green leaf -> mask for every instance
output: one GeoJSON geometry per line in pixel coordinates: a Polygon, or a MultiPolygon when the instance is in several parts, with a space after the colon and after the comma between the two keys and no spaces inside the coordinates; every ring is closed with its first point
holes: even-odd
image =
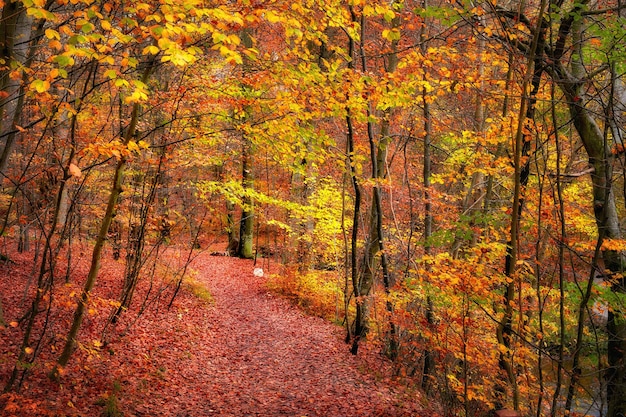
{"type": "Polygon", "coordinates": [[[83,24],[80,31],[86,34],[91,32],[94,30],[94,26],[92,23],[88,22],[84,24],[83,24]]]}
{"type": "Polygon", "coordinates": [[[74,65],[75,61],[74,60],[71,56],[65,55],[57,55],[57,56],[53,58],[53,62],[57,63],[61,68],[74,65]]]}
{"type": "Polygon", "coordinates": [[[382,35],[382,37],[388,40],[388,41],[392,41],[399,40],[401,36],[399,29],[395,28],[391,29],[387,29],[383,30],[382,35]]]}
{"type": "Polygon", "coordinates": [[[110,79],[116,79],[117,77],[117,73],[115,70],[111,69],[106,71],[105,70],[104,76],[109,78],[110,79]]]}
{"type": "Polygon", "coordinates": [[[394,11],[393,13],[393,10],[387,10],[386,12],[385,10],[383,17],[385,21],[390,22],[394,19],[396,15],[394,11]]]}

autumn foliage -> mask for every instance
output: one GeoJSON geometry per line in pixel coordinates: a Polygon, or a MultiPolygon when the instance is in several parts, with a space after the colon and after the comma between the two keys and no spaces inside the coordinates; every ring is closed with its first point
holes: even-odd
{"type": "MultiPolygon", "coordinates": [[[[342,328],[346,353],[379,352],[390,365],[384,381],[426,400],[446,415],[487,415],[505,407],[526,415],[620,415],[626,412],[624,293],[624,128],[626,104],[623,4],[611,0],[509,3],[428,1],[209,2],[196,0],[174,1],[0,0],[0,165],[4,276],[0,293],[0,323],[7,348],[2,351],[3,408],[8,413],[31,409],[59,410],[97,400],[108,415],[135,407],[122,394],[148,396],[163,371],[157,366],[144,384],[112,375],[107,382],[57,406],[37,398],[34,382],[50,376],[41,392],[79,386],[106,363],[108,345],[129,343],[131,329],[173,319],[173,311],[191,305],[190,293],[210,301],[204,267],[193,266],[198,253],[233,254],[249,262],[212,258],[210,268],[268,267],[262,288],[342,328]]],[[[128,348],[133,361],[148,361],[163,339],[152,333],[128,348]]],[[[353,415],[375,415],[386,407],[375,404],[353,415]]],[[[188,321],[179,331],[195,335],[200,322],[188,321]]],[[[193,346],[178,346],[175,355],[193,357],[193,346]]],[[[204,413],[173,408],[167,412],[204,413]]]]}

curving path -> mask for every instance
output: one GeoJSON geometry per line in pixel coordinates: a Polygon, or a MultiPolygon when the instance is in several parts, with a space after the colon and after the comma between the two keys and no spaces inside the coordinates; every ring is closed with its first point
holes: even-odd
{"type": "Polygon", "coordinates": [[[204,345],[195,347],[197,356],[204,358],[200,375],[194,366],[181,366],[179,371],[189,384],[179,389],[193,391],[200,400],[193,404],[179,404],[176,415],[221,416],[414,416],[421,415],[417,397],[392,391],[389,382],[379,381],[363,370],[366,366],[362,358],[352,356],[343,342],[341,329],[318,318],[307,316],[280,298],[268,293],[263,286],[263,278],[254,277],[251,262],[232,258],[202,256],[196,267],[200,272],[197,279],[209,287],[215,299],[215,303],[208,317],[204,345]]]}

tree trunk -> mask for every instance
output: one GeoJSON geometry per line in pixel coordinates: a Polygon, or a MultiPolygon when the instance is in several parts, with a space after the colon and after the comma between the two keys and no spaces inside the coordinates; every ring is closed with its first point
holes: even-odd
{"type": "MultiPolygon", "coordinates": [[[[51,378],[58,380],[60,376],[60,370],[67,365],[73,351],[82,322],[85,310],[89,302],[90,293],[94,286],[97,278],[100,267],[102,252],[106,241],[110,225],[113,219],[119,197],[122,191],[122,185],[127,161],[125,157],[121,157],[117,163],[113,179],[105,214],[101,222],[99,232],[92,253],[92,258],[89,271],[75,310],[72,324],[68,333],[63,350],[50,374],[51,378]]],[[[135,103],[132,109],[130,122],[124,138],[123,144],[127,145],[133,137],[137,127],[139,117],[140,103],[135,103]]],[[[154,64],[154,60],[151,60],[146,66],[141,81],[146,85],[154,64]]]]}
{"type": "MultiPolygon", "coordinates": [[[[362,193],[354,162],[355,142],[354,138],[355,134],[350,107],[346,107],[346,163],[354,193],[354,197],[352,225],[350,244],[350,278],[352,282],[352,288],[355,299],[355,310],[354,331],[351,331],[350,325],[348,320],[346,320],[348,326],[346,341],[350,343],[350,339],[353,335],[351,353],[355,355],[358,353],[358,346],[363,329],[361,328],[363,321],[363,311],[360,305],[362,302],[358,265],[358,231],[360,223],[362,193]]],[[[354,71],[354,60],[355,42],[353,38],[349,36],[348,45],[348,53],[349,58],[348,67],[354,71]]],[[[352,7],[350,7],[351,16],[353,21],[356,21],[356,16],[352,7]]],[[[349,99],[346,94],[346,101],[349,99]]]]}
{"type": "MultiPolygon", "coordinates": [[[[555,42],[544,47],[546,57],[544,69],[564,94],[572,122],[581,140],[593,169],[591,174],[593,207],[598,233],[598,245],[605,239],[620,239],[621,233],[612,180],[613,156],[608,132],[612,129],[616,138],[623,133],[609,113],[604,134],[600,128],[592,105],[586,96],[588,84],[593,81],[594,73],[584,66],[585,53],[583,49],[586,39],[583,35],[587,28],[589,0],[583,0],[573,4],[568,11],[561,7],[561,3],[555,4],[550,17],[561,16],[555,42]]],[[[626,412],[626,324],[623,310],[615,309],[609,314],[607,329],[609,338],[608,345],[607,395],[609,417],[624,416],[626,412]]],[[[626,266],[626,254],[617,251],[603,250],[599,247],[605,268],[600,268],[595,256],[593,269],[608,270],[613,292],[621,294],[626,292],[624,277],[626,266]]],[[[579,307],[580,311],[578,321],[579,330],[572,362],[571,378],[565,406],[566,412],[570,410],[580,377],[580,345],[582,341],[582,328],[592,277],[589,281],[585,296],[579,307]]],[[[513,21],[523,21],[535,38],[541,36],[541,26],[550,24],[546,21],[533,28],[525,15],[522,20],[518,11],[499,9],[500,16],[513,21]]],[[[619,100],[622,95],[621,84],[614,84],[612,98],[607,101],[611,106],[611,100],[619,100]]],[[[531,54],[526,45],[517,44],[521,52],[531,54]]],[[[609,16],[611,12],[601,12],[602,16],[609,16]]],[[[596,65],[600,72],[604,67],[596,65]]],[[[611,68],[610,61],[605,68],[611,68]]],[[[541,18],[532,20],[542,22],[541,18]]]]}
{"type": "MultiPolygon", "coordinates": [[[[518,116],[518,122],[515,139],[514,160],[515,175],[514,180],[514,189],[510,227],[510,238],[505,259],[505,275],[509,278],[509,282],[506,286],[503,299],[504,307],[504,315],[497,327],[496,334],[498,341],[504,348],[499,357],[499,366],[505,372],[513,392],[513,407],[518,411],[520,403],[520,394],[517,383],[514,358],[512,353],[513,323],[513,306],[516,288],[519,283],[516,277],[516,267],[519,249],[520,224],[524,205],[524,197],[530,174],[530,145],[533,139],[527,131],[526,121],[534,120],[536,100],[544,70],[543,63],[543,55],[546,28],[544,24],[543,14],[546,8],[547,0],[542,0],[532,41],[527,57],[527,67],[522,86],[522,99],[518,116]]],[[[499,398],[500,405],[504,405],[504,398],[499,398]]]]}
{"type": "Polygon", "coordinates": [[[51,373],[52,379],[58,379],[60,375],[60,369],[66,366],[71,356],[84,315],[85,310],[89,301],[90,293],[95,284],[100,267],[101,256],[104,245],[107,239],[108,230],[112,220],[119,196],[122,190],[122,184],[126,162],[126,158],[121,158],[117,164],[114,176],[112,188],[109,197],[105,215],[101,223],[99,233],[96,239],[92,254],[92,259],[89,272],[74,313],[73,320],[70,330],[67,336],[63,351],[59,357],[55,366],[51,373]]]}
{"type": "MultiPolygon", "coordinates": [[[[125,271],[124,274],[124,284],[119,298],[120,304],[114,311],[110,319],[111,323],[115,324],[123,312],[129,308],[132,302],[135,289],[139,281],[140,273],[145,262],[144,251],[146,234],[151,213],[153,210],[157,192],[163,172],[163,166],[166,153],[165,146],[161,150],[158,166],[153,170],[141,178],[142,183],[138,188],[144,189],[148,188],[147,195],[139,195],[140,199],[138,211],[139,215],[138,223],[133,222],[129,227],[129,235],[127,247],[125,271]],[[149,181],[148,187],[144,184],[149,181]]],[[[162,218],[165,227],[161,227],[161,233],[158,245],[167,237],[167,218],[162,218]]]]}
{"type": "MultiPolygon", "coordinates": [[[[430,99],[429,94],[424,87],[421,92],[423,104],[423,124],[424,128],[423,149],[423,166],[422,173],[423,189],[424,211],[424,229],[423,233],[424,247],[424,256],[429,257],[432,253],[431,241],[433,230],[432,197],[431,188],[432,160],[431,156],[432,140],[432,115],[429,101],[430,99]]],[[[428,341],[423,353],[423,362],[421,386],[428,394],[432,391],[435,372],[435,355],[432,349],[427,345],[431,342],[428,341]]],[[[434,332],[435,326],[434,308],[430,291],[429,285],[426,285],[427,291],[425,299],[425,316],[428,329],[429,332],[434,332]]],[[[423,26],[420,31],[420,50],[423,55],[427,53],[427,39],[426,26],[423,26]]],[[[425,263],[426,273],[425,280],[426,284],[430,283],[429,273],[431,268],[429,263],[425,263]]],[[[422,0],[422,7],[427,8],[430,3],[426,0],[422,0]]]]}
{"type": "MultiPolygon", "coordinates": [[[[553,80],[557,83],[567,99],[571,119],[589,158],[589,162],[593,169],[591,176],[593,195],[593,208],[600,241],[604,239],[621,239],[621,233],[618,212],[616,206],[612,181],[614,156],[611,152],[611,145],[607,136],[602,131],[597,123],[585,97],[585,81],[586,73],[582,61],[582,32],[584,28],[582,19],[574,19],[571,27],[573,43],[578,46],[571,63],[571,73],[567,71],[560,61],[554,64],[553,80]]],[[[609,338],[608,345],[607,394],[608,417],[616,417],[626,415],[626,321],[622,310],[614,310],[609,313],[607,328],[609,338]]],[[[605,268],[610,272],[607,279],[611,279],[613,292],[622,294],[626,292],[624,273],[626,266],[626,258],[623,253],[611,250],[602,250],[602,256],[605,268]]],[[[580,371],[577,359],[579,352],[575,352],[570,393],[578,382],[580,371]]],[[[568,394],[569,401],[572,394],[568,394]]]]}
{"type": "MultiPolygon", "coordinates": [[[[33,19],[25,13],[25,9],[19,1],[9,1],[2,9],[0,29],[0,61],[4,61],[7,69],[0,71],[0,91],[7,96],[0,98],[0,175],[5,176],[8,166],[10,156],[14,148],[17,131],[15,127],[19,122],[24,102],[24,86],[26,82],[27,72],[24,73],[23,79],[13,79],[10,75],[10,64],[13,62],[26,69],[30,66],[35,50],[34,45],[30,46],[33,19]]],[[[37,43],[39,38],[34,36],[31,43],[37,43]]],[[[41,23],[36,35],[41,31],[41,23]]]]}
{"type": "MultiPolygon", "coordinates": [[[[251,161],[252,155],[252,143],[249,137],[247,137],[247,133],[242,133],[242,152],[241,156],[242,162],[242,184],[244,195],[242,199],[242,212],[240,221],[239,240],[238,256],[242,258],[249,259],[254,258],[253,244],[254,232],[254,202],[247,191],[254,189],[254,180],[251,161]]],[[[251,36],[247,29],[243,31],[241,38],[243,46],[247,48],[252,48],[253,44],[251,36]]],[[[245,72],[249,71],[249,63],[247,58],[244,58],[243,71],[245,72]]],[[[243,90],[247,87],[241,86],[243,90]]],[[[247,112],[246,110],[246,117],[248,117],[247,112]]]]}
{"type": "MultiPolygon", "coordinates": [[[[297,224],[294,225],[294,229],[298,231],[292,246],[296,248],[296,257],[299,273],[305,273],[310,269],[313,259],[311,255],[312,247],[312,233],[314,229],[314,223],[312,217],[308,216],[305,218],[296,220],[297,224]]],[[[306,206],[312,193],[312,188],[311,183],[307,178],[311,178],[311,166],[304,157],[301,162],[300,167],[304,173],[294,172],[292,179],[292,193],[296,199],[302,206],[306,206]]]]}
{"type": "MultiPolygon", "coordinates": [[[[384,250],[383,222],[381,188],[380,184],[387,174],[386,164],[388,148],[390,143],[390,125],[391,109],[383,110],[381,117],[380,130],[377,141],[375,140],[374,127],[370,117],[372,115],[371,104],[368,104],[367,114],[368,118],[367,131],[370,148],[370,157],[372,168],[372,178],[374,182],[368,229],[363,260],[363,271],[359,279],[360,296],[363,297],[361,302],[356,304],[357,314],[361,322],[357,324],[358,331],[354,330],[359,339],[364,337],[368,331],[368,318],[369,302],[367,298],[371,291],[378,268],[381,267],[385,292],[388,296],[392,284],[388,266],[387,256],[384,250]]],[[[392,359],[396,357],[398,352],[397,339],[397,329],[390,316],[387,353],[392,359]]],[[[387,58],[386,73],[393,73],[397,69],[398,59],[396,50],[398,41],[393,40],[390,47],[391,51],[387,58]]],[[[367,62],[365,54],[361,49],[361,60],[363,72],[367,72],[367,62]]],[[[390,300],[386,300],[386,312],[391,316],[394,310],[390,300]]],[[[365,16],[361,17],[361,39],[365,38],[365,16]]],[[[392,28],[397,28],[401,20],[397,17],[391,21],[392,28]]],[[[352,351],[357,351],[355,346],[352,351]]],[[[358,344],[358,338],[354,340],[358,344]]]]}
{"type": "Polygon", "coordinates": [[[245,195],[242,199],[242,211],[240,223],[238,256],[247,259],[252,259],[254,256],[253,246],[254,228],[254,211],[252,198],[245,191],[253,189],[253,181],[252,168],[249,160],[251,156],[250,153],[251,144],[248,138],[244,137],[242,148],[242,184],[245,195]]]}
{"type": "MultiPolygon", "coordinates": [[[[432,252],[431,241],[433,226],[433,222],[431,192],[431,181],[432,161],[431,156],[432,124],[430,106],[427,100],[428,94],[425,89],[422,89],[422,96],[424,103],[423,113],[424,123],[423,166],[424,220],[424,256],[430,256],[432,252]]],[[[435,356],[433,351],[427,347],[423,353],[424,360],[421,385],[424,390],[428,393],[431,391],[433,378],[435,373],[435,356]]],[[[434,307],[432,302],[432,298],[429,291],[426,296],[425,318],[430,331],[434,331],[435,326],[434,313],[434,307]]],[[[426,268],[427,274],[430,270],[430,265],[427,263],[426,268]]],[[[430,281],[428,275],[425,280],[430,281]]]]}
{"type": "MultiPolygon", "coordinates": [[[[593,207],[598,231],[599,239],[621,239],[621,234],[618,213],[616,207],[612,183],[612,165],[613,159],[607,140],[592,116],[590,110],[586,109],[584,99],[576,100],[572,97],[567,99],[570,103],[570,114],[588,155],[590,163],[594,169],[591,175],[593,194],[593,207]]],[[[607,394],[608,410],[608,417],[616,417],[626,415],[626,326],[623,310],[614,310],[609,313],[607,327],[609,339],[608,346],[607,394]]],[[[616,293],[626,293],[625,283],[623,274],[626,269],[626,260],[623,253],[605,249],[602,253],[605,268],[610,272],[606,279],[612,280],[612,290],[616,293]]],[[[572,378],[576,384],[580,374],[576,362],[572,378]]]]}
{"type": "Polygon", "coordinates": [[[235,231],[235,223],[234,216],[235,206],[232,201],[226,201],[226,207],[227,213],[226,217],[227,227],[228,243],[228,247],[231,247],[232,243],[233,242],[237,241],[237,245],[233,247],[234,250],[232,255],[236,255],[239,247],[237,235],[235,231]]]}
{"type": "MultiPolygon", "coordinates": [[[[27,353],[27,348],[30,347],[32,334],[35,329],[35,320],[40,311],[42,302],[47,299],[49,309],[52,297],[47,296],[53,285],[52,276],[54,268],[55,258],[54,260],[55,252],[52,247],[52,242],[57,229],[57,225],[58,213],[61,208],[63,195],[68,181],[71,177],[68,164],[64,171],[64,176],[60,183],[56,198],[54,212],[49,232],[45,233],[45,242],[41,261],[37,277],[37,289],[34,296],[29,310],[26,316],[28,318],[21,344],[14,367],[4,389],[5,392],[12,390],[18,378],[20,372],[24,373],[30,368],[23,365],[35,361],[36,352],[32,354],[27,353]]],[[[73,156],[73,150],[70,155],[73,156]]]]}

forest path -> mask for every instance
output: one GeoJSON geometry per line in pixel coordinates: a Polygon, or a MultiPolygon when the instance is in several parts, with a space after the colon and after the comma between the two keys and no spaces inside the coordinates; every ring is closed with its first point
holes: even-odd
{"type": "Polygon", "coordinates": [[[367,366],[364,358],[352,356],[343,341],[341,329],[319,318],[307,316],[284,300],[268,292],[264,286],[264,278],[254,277],[252,262],[233,258],[203,257],[195,266],[199,273],[196,279],[209,287],[216,301],[208,325],[208,339],[199,349],[205,350],[201,356],[209,359],[204,365],[203,376],[189,375],[187,379],[194,385],[186,388],[201,393],[206,392],[206,403],[202,407],[203,415],[244,416],[417,416],[421,408],[416,397],[394,391],[389,380],[384,379],[377,380],[370,373],[360,371],[367,366]]]}
{"type": "MultiPolygon", "coordinates": [[[[122,415],[126,417],[286,416],[301,417],[370,417],[433,416],[438,414],[424,408],[419,395],[391,379],[390,364],[366,343],[362,344],[357,357],[351,355],[343,339],[343,329],[320,318],[308,316],[285,299],[268,291],[265,286],[266,278],[254,277],[252,261],[200,254],[189,265],[187,282],[171,304],[175,281],[141,280],[132,309],[123,315],[104,346],[100,343],[103,327],[111,311],[110,301],[118,294],[124,262],[103,262],[98,286],[80,335],[80,347],[64,370],[61,384],[50,381],[46,374],[58,354],[54,346],[64,336],[73,311],[72,294],[81,290],[79,280],[58,286],[56,297],[66,302],[56,304],[50,319],[48,337],[43,338],[41,355],[19,391],[0,395],[0,417],[122,415]],[[215,302],[209,303],[195,295],[204,285],[211,290],[215,302]],[[147,303],[147,308],[139,315],[140,299],[147,303]]],[[[7,320],[11,322],[24,313],[19,303],[29,279],[30,254],[13,252],[14,263],[0,265],[0,288],[7,320]]],[[[22,337],[20,325],[0,328],[0,388],[8,378],[22,337]]],[[[183,251],[161,254],[165,272],[178,271],[188,258],[183,251]]],[[[78,261],[73,276],[83,277],[89,266],[88,256],[78,261]]]]}

